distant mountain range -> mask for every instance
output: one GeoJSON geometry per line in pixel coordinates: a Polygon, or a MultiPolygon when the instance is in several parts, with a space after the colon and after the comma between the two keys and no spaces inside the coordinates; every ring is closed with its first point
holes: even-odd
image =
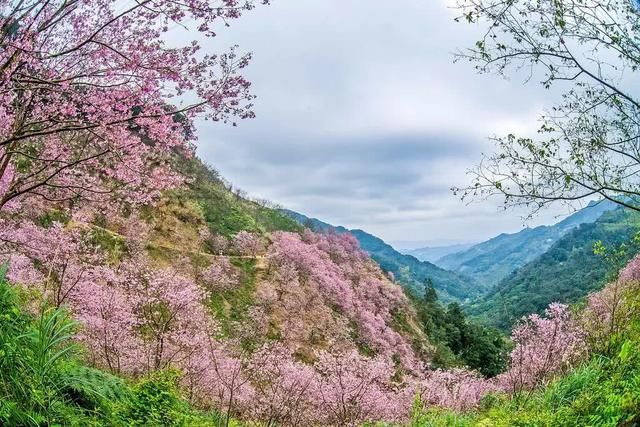
{"type": "Polygon", "coordinates": [[[441,246],[431,246],[414,249],[402,250],[403,253],[414,256],[420,260],[435,263],[440,259],[448,255],[465,251],[475,244],[467,243],[469,244],[460,244],[441,246]]]}
{"type": "Polygon", "coordinates": [[[618,205],[612,202],[604,201],[591,203],[586,207],[554,225],[523,229],[519,232],[511,234],[503,234],[462,251],[448,254],[433,262],[443,268],[471,278],[478,284],[481,289],[490,289],[497,285],[503,279],[520,267],[532,261],[547,251],[561,238],[570,231],[582,224],[592,223],[601,217],[603,213],[615,209],[618,205]]]}
{"type": "Polygon", "coordinates": [[[471,279],[439,267],[429,262],[422,261],[411,255],[402,254],[381,239],[362,230],[351,230],[341,226],[335,226],[314,218],[310,218],[302,214],[288,210],[283,210],[282,212],[314,231],[333,231],[341,233],[349,232],[357,238],[362,248],[386,271],[392,272],[400,283],[414,293],[422,294],[424,290],[424,284],[427,279],[431,279],[442,301],[446,302],[472,300],[486,293],[489,289],[482,289],[471,279]]]}

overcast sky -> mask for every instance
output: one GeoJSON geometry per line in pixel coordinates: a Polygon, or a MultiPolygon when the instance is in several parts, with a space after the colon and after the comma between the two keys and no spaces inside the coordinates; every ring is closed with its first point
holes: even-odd
{"type": "MultiPolygon", "coordinates": [[[[447,6],[447,0],[274,0],[272,6],[260,7],[222,31],[212,43],[214,50],[237,43],[243,51],[252,51],[255,57],[246,73],[256,95],[256,119],[241,122],[236,129],[213,123],[199,123],[200,156],[220,171],[223,176],[255,197],[265,198],[293,210],[338,225],[364,229],[400,247],[484,240],[503,232],[513,232],[523,228],[522,213],[498,211],[501,199],[465,205],[452,195],[448,188],[469,182],[464,172],[478,162],[481,153],[491,151],[490,135],[536,129],[536,118],[549,103],[539,86],[523,85],[523,79],[503,80],[495,76],[477,75],[470,63],[453,63],[453,51],[473,44],[479,28],[453,22],[456,12],[447,6]]],[[[557,221],[557,212],[549,212],[526,225],[557,221]]]]}

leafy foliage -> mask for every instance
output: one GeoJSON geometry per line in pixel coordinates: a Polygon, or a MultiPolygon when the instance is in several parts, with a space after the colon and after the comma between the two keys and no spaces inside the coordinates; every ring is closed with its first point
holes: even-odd
{"type": "Polygon", "coordinates": [[[554,88],[562,91],[557,103],[540,116],[538,132],[521,135],[510,134],[495,138],[496,152],[485,156],[476,168],[470,172],[474,179],[469,186],[460,190],[462,197],[485,197],[498,194],[503,198],[505,207],[525,206],[533,214],[552,204],[573,204],[576,200],[600,197],[638,211],[640,191],[637,175],[638,161],[636,143],[639,133],[636,119],[640,105],[634,86],[640,66],[637,41],[640,30],[638,23],[638,2],[634,0],[571,1],[565,0],[542,1],[538,0],[463,0],[458,3],[461,20],[481,25],[480,36],[474,46],[459,53],[458,57],[474,63],[478,71],[506,76],[528,74],[527,82],[540,83],[539,90],[554,88]]]}
{"type": "Polygon", "coordinates": [[[437,368],[446,368],[458,365],[466,366],[479,372],[488,377],[496,376],[505,369],[507,360],[507,344],[504,336],[497,330],[483,326],[468,320],[458,304],[452,303],[445,308],[438,302],[436,292],[429,280],[425,285],[426,291],[423,298],[415,297],[413,299],[416,306],[418,317],[425,332],[436,346],[436,350],[433,356],[432,365],[437,368]]]}
{"type": "Polygon", "coordinates": [[[17,293],[7,285],[4,279],[0,278],[0,305],[1,309],[0,324],[0,392],[3,397],[0,404],[0,421],[5,425],[18,425],[31,426],[61,424],[79,425],[84,418],[90,426],[90,412],[96,409],[99,414],[103,408],[99,389],[91,387],[77,375],[71,372],[70,358],[73,350],[71,335],[74,324],[70,322],[65,312],[60,309],[43,310],[36,320],[22,310],[17,293]],[[80,390],[91,399],[91,404],[79,398],[80,390]]]}
{"type": "Polygon", "coordinates": [[[178,376],[175,372],[167,371],[160,371],[141,381],[133,387],[131,397],[125,404],[121,417],[131,426],[162,426],[173,427],[185,425],[184,420],[188,405],[180,397],[177,386],[178,376]]]}
{"type": "MultiPolygon", "coordinates": [[[[211,292],[209,303],[214,315],[220,324],[220,332],[227,337],[232,336],[232,330],[238,326],[238,322],[246,320],[249,313],[249,309],[255,304],[256,276],[255,260],[251,260],[239,259],[232,262],[240,271],[239,284],[225,289],[220,289],[216,292],[211,292]]],[[[250,345],[250,342],[245,342],[246,345],[250,345]]]]}

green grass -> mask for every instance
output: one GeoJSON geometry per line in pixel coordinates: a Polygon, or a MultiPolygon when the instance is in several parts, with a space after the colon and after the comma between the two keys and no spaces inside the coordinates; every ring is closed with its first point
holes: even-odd
{"type": "MultiPolygon", "coordinates": [[[[255,303],[255,294],[257,283],[257,261],[253,259],[230,258],[230,262],[240,271],[240,284],[232,289],[216,291],[211,296],[209,301],[210,307],[215,317],[219,321],[221,336],[227,338],[232,337],[234,332],[234,325],[245,320],[248,311],[255,303]]],[[[250,347],[252,343],[242,343],[250,347]]]]}
{"type": "MultiPolygon", "coordinates": [[[[178,388],[178,373],[170,370],[158,372],[138,380],[118,377],[82,364],[82,350],[72,339],[77,327],[62,309],[43,308],[38,316],[33,316],[25,311],[21,292],[4,281],[4,269],[0,269],[0,425],[14,427],[83,427],[102,426],[125,427],[131,426],[160,427],[217,427],[225,424],[224,420],[215,413],[205,413],[191,407],[178,388]]],[[[239,426],[234,420],[230,425],[239,426]]]]}
{"type": "Polygon", "coordinates": [[[597,427],[636,426],[640,425],[640,319],[636,319],[630,323],[621,340],[619,336],[612,338],[613,350],[608,355],[595,354],[576,369],[566,375],[555,380],[546,387],[528,394],[512,399],[502,396],[489,396],[484,399],[478,411],[459,414],[443,410],[415,411],[411,425],[416,427],[441,426],[482,426],[509,427],[513,426],[548,427],[564,426],[571,427],[599,426],[597,427]]]}
{"type": "Polygon", "coordinates": [[[179,196],[197,202],[203,214],[205,221],[212,232],[228,237],[231,237],[243,230],[262,234],[275,231],[302,231],[303,227],[291,218],[280,212],[278,208],[265,203],[254,202],[242,194],[235,193],[232,189],[228,188],[215,170],[202,163],[198,158],[183,161],[179,166],[182,172],[193,178],[187,189],[180,192],[179,196]]]}

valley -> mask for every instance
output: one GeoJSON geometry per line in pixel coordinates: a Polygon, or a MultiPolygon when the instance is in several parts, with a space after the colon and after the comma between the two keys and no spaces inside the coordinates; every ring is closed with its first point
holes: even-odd
{"type": "Polygon", "coordinates": [[[640,72],[640,2],[635,0],[577,1],[557,0],[403,0],[389,4],[359,0],[338,3],[319,0],[0,0],[0,427],[639,427],[640,417],[640,105],[635,75],[640,72]]]}

